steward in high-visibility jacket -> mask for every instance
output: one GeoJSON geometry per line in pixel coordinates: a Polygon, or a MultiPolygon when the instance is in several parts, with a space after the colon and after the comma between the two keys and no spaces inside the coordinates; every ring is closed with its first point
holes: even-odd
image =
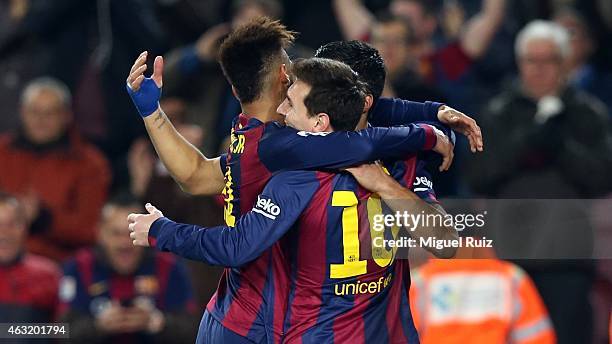
{"type": "Polygon", "coordinates": [[[532,281],[524,271],[514,264],[496,259],[433,259],[412,272],[412,283],[410,293],[411,311],[422,343],[461,343],[518,343],[523,344],[540,343],[556,343],[556,336],[544,304],[532,281]]]}

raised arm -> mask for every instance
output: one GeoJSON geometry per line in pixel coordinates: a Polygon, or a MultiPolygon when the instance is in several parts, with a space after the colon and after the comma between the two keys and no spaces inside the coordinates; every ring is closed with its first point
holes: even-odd
{"type": "Polygon", "coordinates": [[[361,2],[360,0],[333,0],[333,8],[339,25],[343,35],[346,40],[354,40],[363,39],[369,32],[375,20],[374,16],[370,12],[361,2]]]}
{"type": "Polygon", "coordinates": [[[163,64],[163,59],[159,56],[155,58],[153,74],[151,78],[145,78],[144,73],[146,69],[147,52],[145,51],[138,58],[133,65],[127,80],[127,90],[144,121],[148,133],[158,155],[171,175],[184,191],[193,194],[206,194],[211,195],[221,193],[224,183],[223,174],[220,167],[219,158],[208,159],[196,147],[192,145],[182,136],[178,132],[169,120],[159,105],[159,99],[161,95],[163,64]]]}
{"type": "Polygon", "coordinates": [[[506,4],[506,0],[482,0],[482,10],[468,21],[464,30],[460,36],[460,42],[463,49],[471,59],[477,59],[484,55],[497,32],[503,21],[506,4]]]}
{"type": "Polygon", "coordinates": [[[203,261],[209,264],[230,267],[238,267],[255,259],[279,239],[291,228],[308,204],[318,185],[314,172],[296,172],[282,173],[272,178],[258,199],[253,209],[238,220],[235,227],[221,226],[207,228],[194,225],[177,223],[166,218],[152,206],[147,205],[148,215],[131,214],[128,218],[132,232],[131,236],[135,245],[152,246],[162,251],[168,251],[189,259],[203,261]]]}

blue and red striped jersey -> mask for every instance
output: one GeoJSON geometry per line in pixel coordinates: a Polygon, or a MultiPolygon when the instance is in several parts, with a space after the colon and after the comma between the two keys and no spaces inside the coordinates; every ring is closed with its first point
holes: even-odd
{"type": "MultiPolygon", "coordinates": [[[[408,299],[410,282],[408,262],[404,260],[394,261],[394,251],[367,254],[376,231],[369,230],[372,216],[382,212],[381,201],[362,188],[348,173],[337,174],[312,171],[292,171],[279,173],[273,177],[259,196],[252,211],[239,218],[234,228],[226,226],[210,228],[179,224],[164,218],[156,220],[149,234],[157,238],[158,249],[181,252],[190,258],[232,267],[248,266],[252,260],[264,253],[268,261],[266,279],[262,312],[269,342],[278,342],[283,338],[284,342],[381,342],[416,343],[418,339],[412,320],[408,299]]],[[[405,179],[423,199],[436,201],[428,174],[415,159],[403,163],[412,176],[405,179]]]]}
{"type": "Polygon", "coordinates": [[[148,300],[159,309],[163,311],[195,311],[195,299],[186,267],[172,255],[151,251],[146,251],[136,271],[130,275],[122,275],[112,269],[100,248],[80,250],[74,259],[68,261],[64,266],[64,275],[61,281],[59,293],[62,311],[71,309],[95,316],[113,301],[120,301],[126,303],[130,303],[136,300],[148,300]]]}
{"type": "MultiPolygon", "coordinates": [[[[431,127],[412,124],[403,127],[385,128],[370,128],[357,132],[336,132],[325,135],[312,135],[273,123],[265,124],[258,120],[242,114],[235,121],[231,139],[231,145],[224,162],[226,185],[223,192],[224,198],[224,218],[228,226],[234,226],[237,218],[251,210],[256,198],[260,194],[273,172],[287,170],[343,167],[379,159],[401,158],[420,150],[430,150],[435,144],[435,135],[431,127]]],[[[224,270],[218,290],[207,306],[208,311],[227,328],[253,340],[258,341],[266,335],[262,312],[272,313],[273,309],[264,310],[263,297],[267,293],[266,288],[277,290],[283,287],[275,283],[275,278],[266,274],[271,265],[276,263],[269,258],[270,251],[265,253],[245,267],[224,270]]],[[[272,250],[280,249],[273,246],[272,250]]],[[[437,109],[440,105],[431,107],[437,109]]],[[[276,271],[282,267],[276,266],[276,271]]]]}
{"type": "MultiPolygon", "coordinates": [[[[237,226],[238,219],[252,209],[259,195],[274,172],[298,169],[315,169],[344,167],[374,160],[403,158],[417,151],[431,149],[435,144],[435,135],[431,127],[412,124],[403,127],[387,128],[370,128],[357,132],[338,132],[321,135],[314,135],[302,132],[274,123],[263,124],[260,120],[243,115],[236,118],[232,132],[230,149],[222,161],[227,186],[223,191],[225,206],[224,212],[226,223],[229,227],[237,226]]],[[[210,255],[205,261],[233,267],[225,270],[216,293],[207,306],[208,311],[228,329],[257,342],[266,336],[277,337],[279,331],[272,331],[265,326],[267,319],[273,318],[282,328],[282,317],[280,303],[286,287],[278,275],[271,272],[285,269],[279,261],[270,257],[282,255],[282,249],[278,243],[272,245],[271,249],[257,255],[245,255],[249,260],[236,263],[237,258],[225,257],[234,261],[221,262],[210,255]]],[[[372,117],[394,124],[401,122],[408,123],[414,118],[429,120],[436,117],[437,111],[441,104],[431,103],[424,104],[407,102],[401,107],[394,101],[387,106],[377,104],[378,114],[372,117]]],[[[177,249],[171,243],[157,243],[162,248],[190,258],[203,259],[199,253],[184,247],[177,249]]],[[[156,237],[155,231],[152,227],[151,236],[156,237]]],[[[249,253],[246,249],[239,253],[249,253]]],[[[228,255],[233,252],[221,252],[228,255]]]]}
{"type": "MultiPolygon", "coordinates": [[[[373,216],[385,212],[380,199],[358,185],[350,175],[340,174],[318,173],[319,187],[306,209],[302,212],[296,225],[283,240],[283,245],[288,245],[283,258],[290,261],[290,290],[287,313],[285,317],[283,343],[418,343],[418,335],[413,323],[408,299],[410,283],[408,260],[395,260],[396,249],[389,248],[385,251],[371,247],[374,237],[386,234],[372,229],[373,216]]],[[[426,182],[427,187],[420,187],[421,183],[430,178],[423,162],[415,159],[397,163],[391,173],[403,183],[413,185],[412,189],[422,198],[430,202],[436,202],[431,182],[426,182]]]]}

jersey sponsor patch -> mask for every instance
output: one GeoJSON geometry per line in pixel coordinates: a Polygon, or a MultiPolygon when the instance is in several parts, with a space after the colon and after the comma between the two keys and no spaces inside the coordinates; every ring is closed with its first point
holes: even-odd
{"type": "Polygon", "coordinates": [[[415,192],[426,191],[433,189],[433,182],[426,177],[424,176],[419,176],[421,177],[416,177],[413,184],[413,189],[415,192]]]}
{"type": "Polygon", "coordinates": [[[511,313],[510,286],[499,275],[492,273],[467,274],[463,273],[452,273],[432,278],[427,293],[429,299],[427,302],[430,308],[427,312],[428,324],[440,324],[454,321],[477,322],[493,318],[507,320],[511,313]]]}
{"type": "Polygon", "coordinates": [[[280,215],[281,211],[280,207],[274,203],[273,203],[271,199],[265,196],[259,195],[255,206],[252,211],[260,214],[270,219],[275,220],[279,214],[280,215]]]}

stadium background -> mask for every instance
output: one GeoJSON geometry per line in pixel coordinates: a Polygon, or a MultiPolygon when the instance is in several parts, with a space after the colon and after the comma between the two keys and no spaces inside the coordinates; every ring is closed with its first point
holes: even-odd
{"type": "MultiPolygon", "coordinates": [[[[0,190],[16,195],[26,206],[31,227],[26,250],[46,256],[58,263],[70,258],[78,249],[95,245],[98,219],[106,199],[131,192],[138,199],[151,202],[175,220],[211,226],[222,222],[218,200],[184,195],[156,159],[140,120],[124,89],[125,79],[135,57],[145,49],[155,55],[164,55],[167,64],[162,105],[182,133],[209,157],[225,149],[232,118],[240,110],[214,60],[215,49],[228,30],[251,17],[263,14],[281,19],[291,29],[300,33],[297,43],[290,52],[293,57],[309,57],[320,44],[351,37],[370,40],[390,63],[388,92],[407,100],[441,100],[475,118],[483,128],[486,154],[475,158],[469,154],[464,141],[458,143],[454,165],[449,173],[435,177],[434,184],[439,197],[562,198],[597,198],[593,218],[610,217],[611,158],[609,108],[612,104],[612,6],[607,0],[490,0],[424,1],[438,23],[433,36],[424,38],[414,23],[423,17],[399,6],[412,0],[362,0],[367,10],[382,21],[369,29],[355,34],[339,20],[342,12],[360,1],[324,0],[302,1],[249,0],[241,1],[203,0],[138,0],[58,1],[10,0],[0,1],[0,121],[0,190]],[[518,32],[534,19],[555,20],[569,30],[573,52],[559,75],[566,87],[590,94],[585,98],[561,98],[572,116],[588,118],[580,128],[581,135],[601,138],[579,155],[588,159],[557,163],[570,133],[565,127],[547,127],[539,133],[539,140],[519,149],[505,144],[503,130],[514,117],[506,115],[516,112],[517,118],[538,108],[507,96],[522,83],[513,46],[518,32]],[[42,121],[38,128],[58,131],[48,142],[32,142],[24,129],[21,103],[23,87],[37,77],[52,77],[65,83],[72,94],[71,121],[57,126],[42,121]],[[83,140],[93,143],[98,151],[87,155],[88,163],[73,165],[74,173],[89,181],[81,187],[40,187],[66,179],[62,158],[40,170],[36,159],[14,158],[32,155],[53,157],[55,150],[76,145],[82,150],[83,140]],[[502,5],[500,24],[485,26],[495,37],[479,57],[467,56],[456,45],[473,18],[502,5]],[[69,224],[53,222],[76,209],[84,214],[69,224]],[[434,59],[419,54],[419,46],[435,45],[434,59]],[[58,206],[53,202],[79,202],[74,207],[58,206]],[[521,155],[520,164],[502,157],[521,155]],[[14,176],[28,175],[27,183],[14,176]],[[413,21],[397,19],[398,13],[413,21]]],[[[581,285],[562,297],[586,300],[583,311],[593,315],[591,319],[579,319],[559,342],[572,342],[571,335],[588,329],[593,339],[582,336],[581,343],[607,343],[612,299],[612,267],[609,260],[600,260],[529,263],[524,266],[544,294],[562,293],[561,283],[581,285]]],[[[215,288],[220,270],[189,262],[189,269],[196,293],[197,310],[201,310],[215,288]]],[[[580,229],[596,238],[598,246],[610,251],[611,221],[592,221],[580,229]]],[[[58,110],[43,102],[36,104],[37,120],[58,110]]],[[[0,317],[4,323],[8,314],[0,307],[0,317]]],[[[525,131],[536,125],[521,122],[525,131]]],[[[0,301],[11,306],[10,298],[0,301]]]]}

